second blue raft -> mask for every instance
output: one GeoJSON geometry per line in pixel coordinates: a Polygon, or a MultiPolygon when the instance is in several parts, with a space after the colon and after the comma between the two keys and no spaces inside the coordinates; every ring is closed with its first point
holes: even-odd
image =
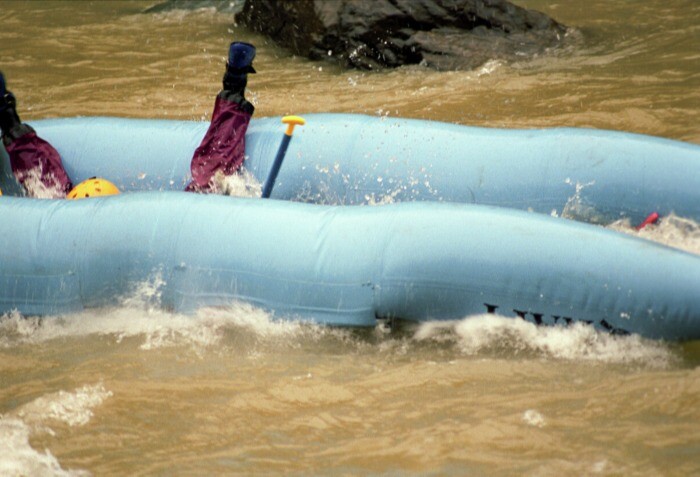
{"type": "MultiPolygon", "coordinates": [[[[307,126],[297,128],[271,198],[325,204],[346,205],[414,201],[444,201],[508,207],[604,224],[627,218],[636,224],[654,211],[663,216],[672,213],[700,222],[700,145],[629,133],[584,129],[513,130],[471,127],[428,121],[346,114],[307,114],[307,126]]],[[[110,118],[74,118],[32,122],[38,133],[54,144],[63,157],[69,175],[75,183],[95,175],[113,180],[121,190],[181,190],[188,181],[191,156],[208,127],[208,123],[110,118]]],[[[279,117],[254,119],[246,136],[246,167],[262,183],[266,178],[283,135],[279,117]]],[[[12,191],[7,160],[0,187],[12,191]]]]}

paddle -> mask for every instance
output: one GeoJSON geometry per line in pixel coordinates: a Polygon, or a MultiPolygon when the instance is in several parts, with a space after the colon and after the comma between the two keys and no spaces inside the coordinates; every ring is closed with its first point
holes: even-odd
{"type": "Polygon", "coordinates": [[[298,116],[286,116],[281,119],[283,123],[287,124],[287,129],[281,143],[267,179],[263,187],[262,198],[269,198],[273,187],[292,136],[295,125],[305,125],[305,120],[298,116]]]}

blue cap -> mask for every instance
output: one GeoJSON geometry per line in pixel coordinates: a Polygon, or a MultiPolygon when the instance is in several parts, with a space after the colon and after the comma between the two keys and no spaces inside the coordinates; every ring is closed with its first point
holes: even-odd
{"type": "Polygon", "coordinates": [[[242,42],[232,42],[229,51],[228,64],[229,68],[236,69],[243,73],[257,73],[251,64],[256,54],[256,50],[254,46],[248,43],[242,42]]]}

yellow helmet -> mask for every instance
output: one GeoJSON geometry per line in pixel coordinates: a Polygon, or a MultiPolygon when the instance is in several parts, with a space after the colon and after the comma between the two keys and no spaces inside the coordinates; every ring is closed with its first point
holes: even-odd
{"type": "Polygon", "coordinates": [[[82,182],[76,186],[68,193],[67,198],[70,199],[79,199],[83,198],[103,196],[119,194],[120,192],[116,186],[111,182],[103,178],[93,177],[82,182]]]}

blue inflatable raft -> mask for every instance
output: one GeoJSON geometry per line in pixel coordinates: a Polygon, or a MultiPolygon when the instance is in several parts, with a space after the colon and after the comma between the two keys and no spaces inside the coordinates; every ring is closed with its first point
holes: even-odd
{"type": "MultiPolygon", "coordinates": [[[[39,134],[52,142],[61,153],[70,176],[77,182],[93,175],[107,177],[128,194],[76,201],[17,198],[4,151],[1,208],[4,225],[0,230],[0,313],[17,310],[26,315],[57,315],[119,304],[139,283],[159,277],[161,306],[180,312],[244,301],[270,311],[277,317],[346,326],[374,326],[378,317],[417,321],[455,319],[484,312],[519,317],[544,326],[582,321],[610,331],[674,340],[700,339],[700,257],[582,223],[547,216],[554,210],[560,215],[574,200],[589,220],[604,221],[624,216],[636,221],[653,211],[700,219],[700,147],[630,134],[586,130],[512,131],[473,128],[429,122],[342,115],[309,115],[307,126],[295,134],[272,196],[280,201],[180,193],[187,180],[191,155],[208,126],[202,123],[104,118],[60,119],[33,123],[39,134]],[[346,205],[385,201],[404,202],[373,207],[346,205]],[[495,207],[491,204],[546,213],[538,214],[495,207]]],[[[263,180],[273,159],[283,131],[278,118],[254,120],[247,136],[247,169],[263,180]]]]}
{"type": "MultiPolygon", "coordinates": [[[[501,206],[606,224],[626,217],[636,224],[654,211],[664,216],[672,212],[700,223],[700,146],[692,144],[629,133],[582,129],[514,130],[469,127],[437,122],[343,114],[307,114],[307,125],[296,130],[271,198],[337,205],[416,201],[442,201],[501,206]]],[[[108,178],[124,191],[149,190],[182,190],[187,181],[192,153],[207,129],[208,123],[108,118],[76,118],[32,122],[38,133],[57,147],[75,184],[94,175],[108,178]]],[[[254,119],[247,134],[247,168],[261,183],[267,176],[284,131],[279,117],[254,119]]],[[[0,176],[0,187],[6,192],[9,167],[4,159],[4,180],[0,176]]]]}

